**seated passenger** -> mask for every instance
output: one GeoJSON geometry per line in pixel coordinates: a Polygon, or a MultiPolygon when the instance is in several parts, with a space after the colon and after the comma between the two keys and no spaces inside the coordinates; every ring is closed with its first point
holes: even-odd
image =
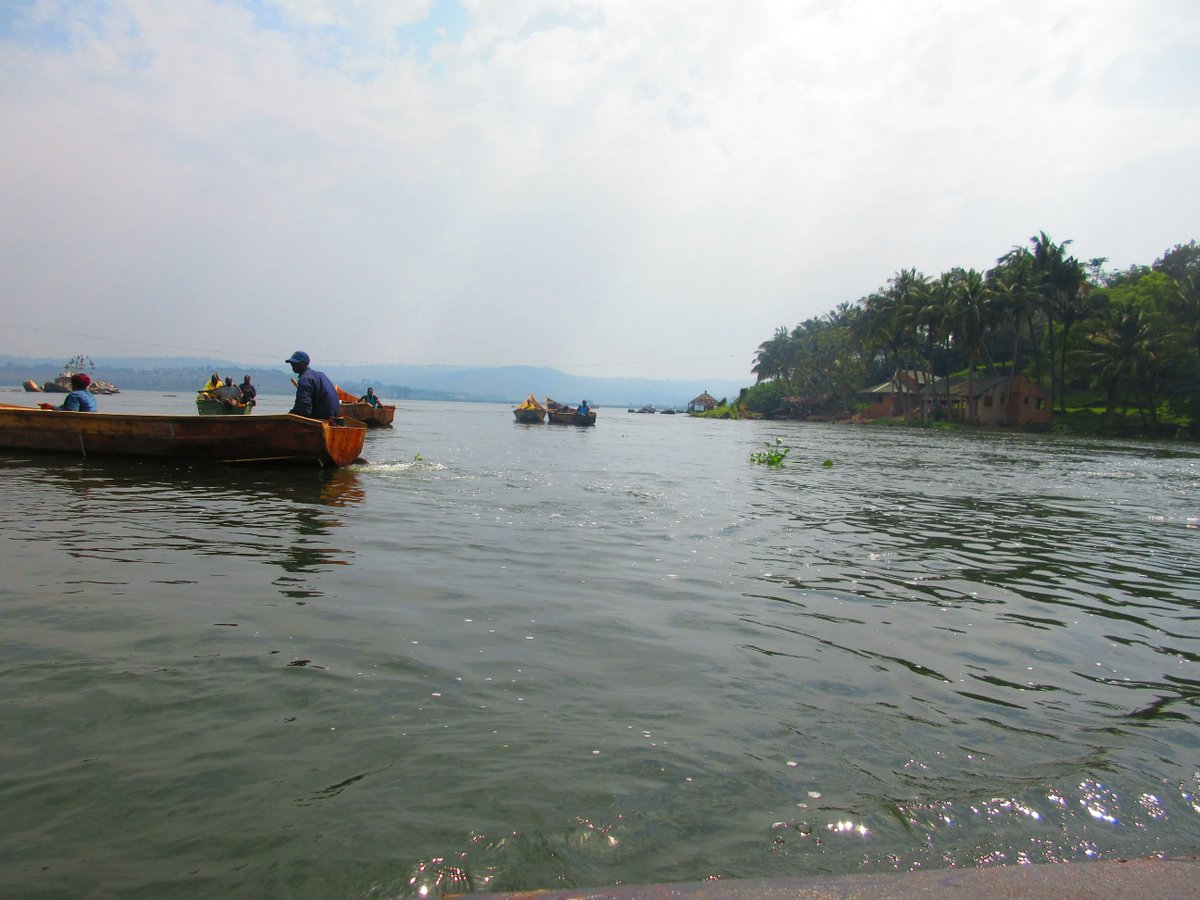
{"type": "Polygon", "coordinates": [[[240,387],[233,384],[231,377],[226,377],[224,384],[212,392],[212,396],[216,399],[221,401],[223,405],[227,406],[242,405],[242,392],[240,387]]]}
{"type": "Polygon", "coordinates": [[[360,398],[360,402],[368,403],[370,406],[378,408],[381,404],[379,398],[375,395],[372,387],[368,387],[365,395],[360,398]]]}
{"type": "Polygon", "coordinates": [[[96,398],[87,390],[91,382],[89,375],[83,373],[76,373],[71,376],[72,391],[68,393],[61,406],[55,407],[48,403],[39,404],[41,408],[50,410],[57,409],[65,411],[96,412],[98,408],[96,398]]]}

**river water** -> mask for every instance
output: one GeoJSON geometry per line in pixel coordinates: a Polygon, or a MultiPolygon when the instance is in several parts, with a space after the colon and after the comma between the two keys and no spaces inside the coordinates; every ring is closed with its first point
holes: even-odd
{"type": "MultiPolygon", "coordinates": [[[[74,897],[380,897],[1104,859],[1200,850],[1200,450],[1195,446],[767,422],[724,422],[600,409],[596,428],[516,425],[506,405],[406,402],[393,428],[368,434],[365,466],[330,473],[0,454],[0,894],[74,897]],[[749,462],[765,443],[791,449],[781,469],[749,462]]],[[[135,392],[100,399],[104,410],[190,412],[190,396],[135,392]]],[[[264,397],[259,412],[283,411],[288,398],[264,397]]]]}

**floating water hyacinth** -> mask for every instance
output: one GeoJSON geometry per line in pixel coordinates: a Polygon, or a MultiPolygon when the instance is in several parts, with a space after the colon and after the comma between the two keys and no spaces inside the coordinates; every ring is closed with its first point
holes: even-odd
{"type": "Polygon", "coordinates": [[[776,438],[776,447],[769,442],[765,442],[766,450],[753,452],[749,456],[750,462],[764,465],[775,468],[781,467],[784,460],[790,451],[790,448],[777,446],[781,443],[781,438],[776,438]]]}

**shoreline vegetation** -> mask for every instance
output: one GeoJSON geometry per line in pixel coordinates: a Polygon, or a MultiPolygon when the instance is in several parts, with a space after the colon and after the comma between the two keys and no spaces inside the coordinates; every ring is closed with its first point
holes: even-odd
{"type": "Polygon", "coordinates": [[[877,291],[789,329],[781,327],[758,347],[753,367],[756,384],[701,415],[714,418],[756,418],[954,428],[1014,427],[980,414],[985,401],[974,386],[984,381],[1007,383],[1011,398],[1020,375],[1044,393],[1050,413],[1033,430],[1109,437],[1200,438],[1200,249],[1195,240],[1168,249],[1155,263],[1109,272],[1106,257],[1082,261],[1068,254],[1069,239],[1057,244],[1043,231],[1024,244],[1012,247],[986,273],[957,267],[932,278],[912,269],[902,269],[877,291]],[[880,412],[879,398],[892,384],[896,408],[880,412]]]}

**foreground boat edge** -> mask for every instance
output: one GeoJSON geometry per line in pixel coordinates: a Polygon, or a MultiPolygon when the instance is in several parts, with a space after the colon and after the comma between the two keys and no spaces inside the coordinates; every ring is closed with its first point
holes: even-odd
{"type": "Polygon", "coordinates": [[[361,462],[366,425],[350,418],[335,424],[288,414],[256,416],[218,416],[66,412],[0,404],[0,449],[84,456],[114,456],[236,464],[343,466],[361,462]]]}

